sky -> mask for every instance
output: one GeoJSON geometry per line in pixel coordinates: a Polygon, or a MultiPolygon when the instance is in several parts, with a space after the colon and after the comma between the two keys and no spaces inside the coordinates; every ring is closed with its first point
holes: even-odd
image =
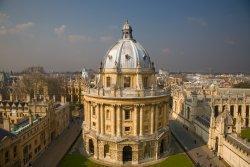
{"type": "Polygon", "coordinates": [[[133,36],[149,53],[157,68],[163,68],[172,72],[207,72],[211,71],[218,72],[250,72],[250,1],[245,0],[149,0],[59,0],[0,0],[0,70],[11,71],[20,71],[29,66],[42,66],[48,71],[80,71],[83,67],[90,68],[97,70],[103,57],[112,45],[121,38],[121,28],[127,18],[133,29],[133,36]]]}

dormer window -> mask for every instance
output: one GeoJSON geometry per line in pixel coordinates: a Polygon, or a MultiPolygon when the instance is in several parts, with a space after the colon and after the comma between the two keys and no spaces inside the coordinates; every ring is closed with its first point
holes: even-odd
{"type": "Polygon", "coordinates": [[[106,80],[106,87],[110,87],[111,83],[111,77],[107,77],[106,80]]]}
{"type": "Polygon", "coordinates": [[[127,88],[131,86],[131,78],[129,77],[124,77],[124,88],[127,88]]]}
{"type": "Polygon", "coordinates": [[[147,88],[148,86],[148,77],[144,77],[143,80],[143,84],[144,88],[147,88]]]}

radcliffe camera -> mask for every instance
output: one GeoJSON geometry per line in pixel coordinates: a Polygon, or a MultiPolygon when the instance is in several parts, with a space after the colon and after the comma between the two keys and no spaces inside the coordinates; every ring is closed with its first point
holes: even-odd
{"type": "Polygon", "coordinates": [[[178,0],[174,1],[166,0],[151,1],[115,0],[104,1],[92,0],[57,0],[53,1],[47,0],[40,1],[28,0],[0,0],[0,167],[250,167],[250,2],[246,0],[228,0],[214,1],[178,0]]]}

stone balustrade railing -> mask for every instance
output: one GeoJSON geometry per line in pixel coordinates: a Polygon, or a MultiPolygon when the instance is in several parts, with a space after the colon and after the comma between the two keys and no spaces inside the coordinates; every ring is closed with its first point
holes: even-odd
{"type": "Polygon", "coordinates": [[[94,88],[90,88],[86,91],[82,93],[84,94],[88,94],[96,96],[113,97],[145,97],[162,96],[167,95],[171,92],[170,91],[169,89],[146,89],[142,90],[128,89],[112,89],[94,88]]]}

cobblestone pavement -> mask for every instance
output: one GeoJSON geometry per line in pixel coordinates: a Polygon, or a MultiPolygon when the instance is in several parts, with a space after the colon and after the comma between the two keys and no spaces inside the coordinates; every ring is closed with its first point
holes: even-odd
{"type": "Polygon", "coordinates": [[[80,121],[74,121],[76,122],[71,122],[69,128],[65,129],[63,133],[58,137],[49,145],[48,149],[43,152],[41,156],[32,163],[32,166],[37,167],[56,167],[59,163],[60,161],[66,153],[73,143],[79,134],[81,130],[81,125],[80,121]]]}
{"type": "Polygon", "coordinates": [[[194,134],[186,130],[181,124],[174,120],[171,120],[170,123],[170,129],[172,132],[172,133],[177,139],[185,149],[187,152],[187,153],[192,159],[194,161],[198,164],[203,167],[228,167],[228,166],[224,161],[220,160],[219,159],[216,155],[215,157],[212,151],[208,149],[207,145],[199,138],[194,134]]]}

